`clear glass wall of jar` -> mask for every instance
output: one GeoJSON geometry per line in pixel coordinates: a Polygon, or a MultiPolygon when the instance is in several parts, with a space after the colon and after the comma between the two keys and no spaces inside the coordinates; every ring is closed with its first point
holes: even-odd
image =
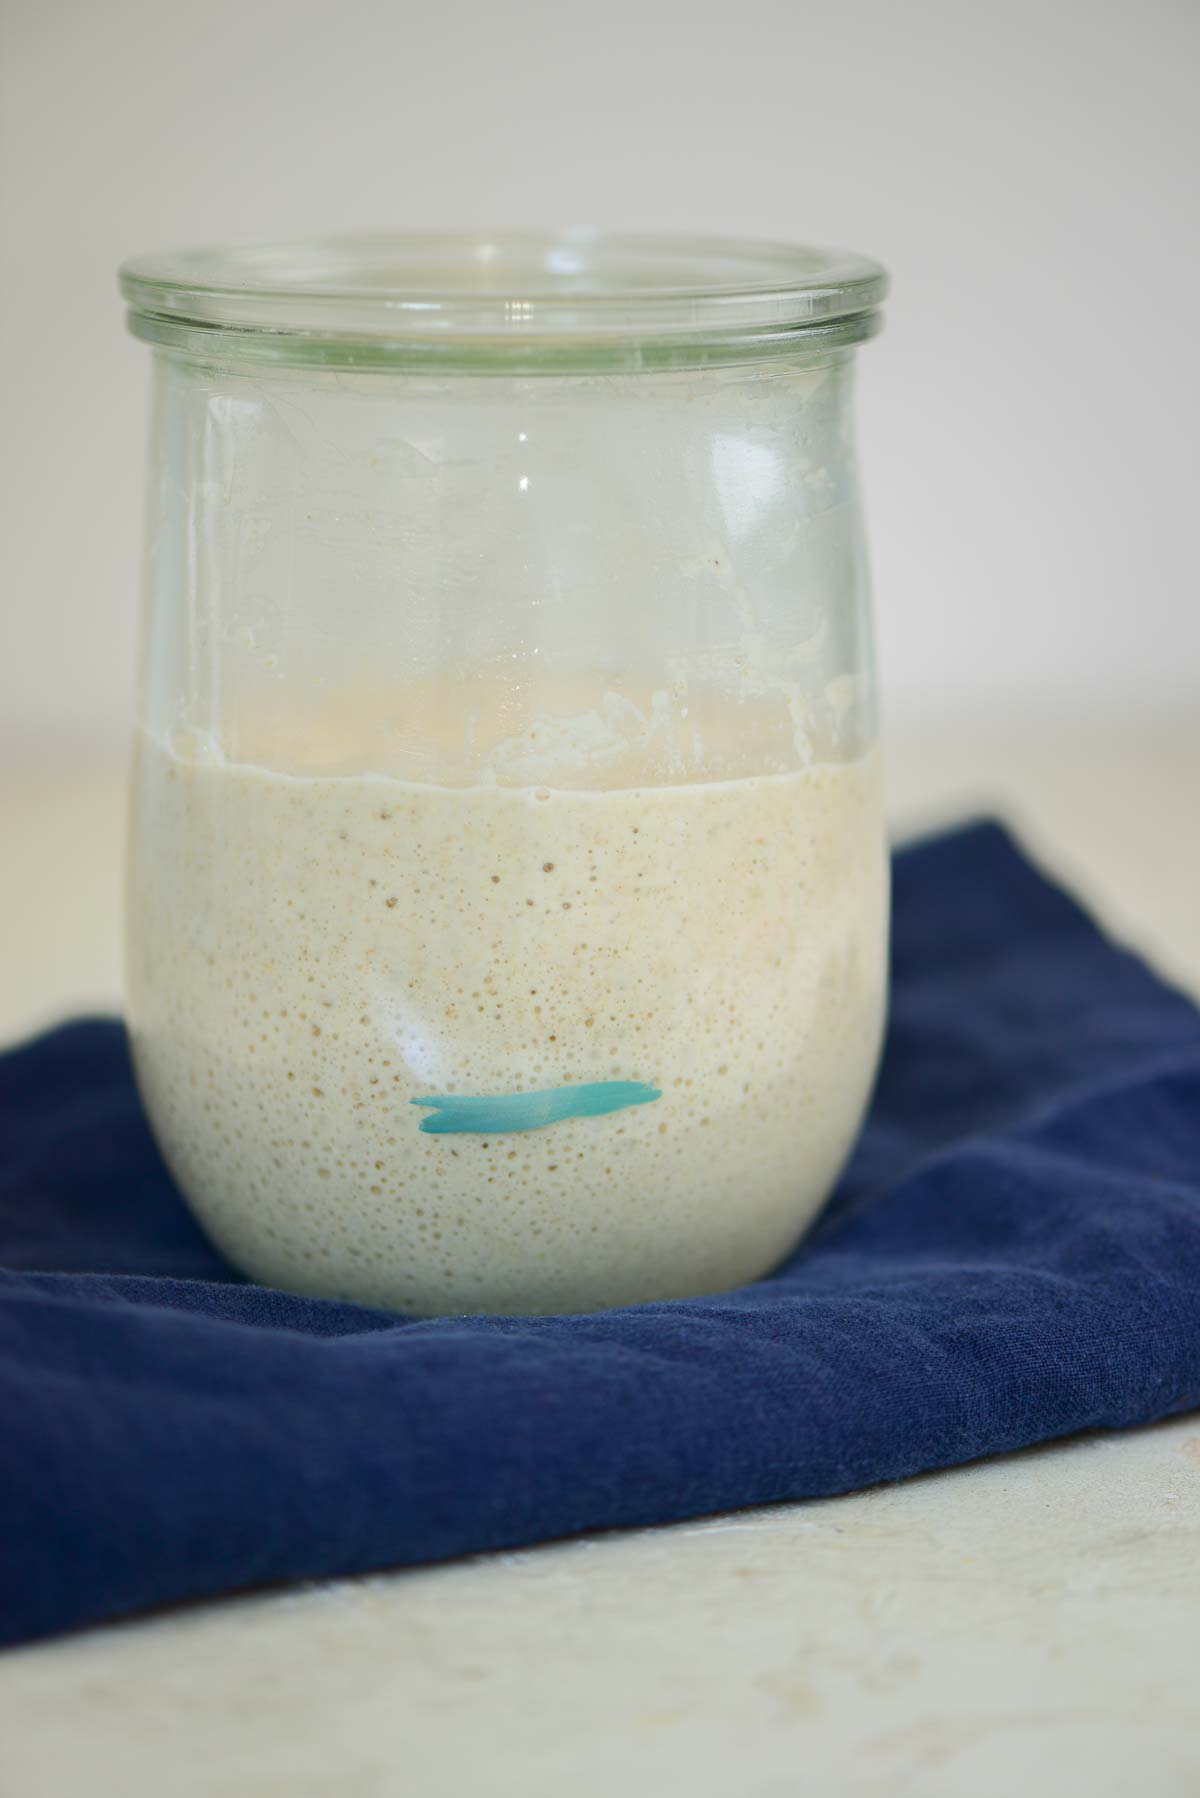
{"type": "Polygon", "coordinates": [[[121,272],[134,333],[155,346],[141,692],[129,874],[128,986],[134,1060],[151,1122],[181,1188],[216,1242],[248,1273],[275,1284],[422,1312],[576,1310],[721,1289],[760,1275],[787,1253],[831,1189],[861,1121],[877,1058],[884,1011],[887,899],[870,620],[851,414],[853,347],[875,330],[884,276],[865,259],[772,244],[578,234],[354,239],[146,257],[121,272]]]}

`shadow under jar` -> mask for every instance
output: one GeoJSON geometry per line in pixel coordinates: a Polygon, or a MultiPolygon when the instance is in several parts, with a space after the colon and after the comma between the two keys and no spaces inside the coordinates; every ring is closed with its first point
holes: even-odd
{"type": "Polygon", "coordinates": [[[155,347],[141,687],[128,889],[128,1008],[140,1091],[172,1173],[213,1240],[248,1275],[284,1287],[425,1313],[574,1311],[721,1290],[764,1274],[788,1252],[830,1191],[861,1122],[882,1038],[888,906],[867,583],[851,421],[853,347],[875,331],[885,280],[875,263],[840,253],[747,242],[566,232],[558,235],[371,237],[150,256],[122,269],[133,332],[155,347]]]}

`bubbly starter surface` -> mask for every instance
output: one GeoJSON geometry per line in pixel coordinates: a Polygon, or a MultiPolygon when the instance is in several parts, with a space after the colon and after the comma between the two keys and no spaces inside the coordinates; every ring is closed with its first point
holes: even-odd
{"type": "Polygon", "coordinates": [[[129,982],[134,1058],[151,1119],[175,1176],[216,1243],[262,1282],[424,1313],[578,1310],[723,1289],[764,1273],[788,1251],[829,1191],[858,1128],[875,1068],[884,1005],[887,873],[875,758],[720,781],[575,790],[559,786],[439,786],[367,774],[283,774],[141,739],[130,874],[129,982]],[[418,1101],[555,1092],[558,1112],[571,1111],[571,1088],[640,1082],[658,1098],[535,1128],[421,1130],[443,1113],[418,1101]]]}

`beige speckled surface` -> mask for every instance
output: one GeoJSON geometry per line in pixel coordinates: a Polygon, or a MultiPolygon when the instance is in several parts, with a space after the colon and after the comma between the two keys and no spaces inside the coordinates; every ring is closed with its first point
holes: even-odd
{"type": "MultiPolygon", "coordinates": [[[[1086,1438],[849,1497],[190,1608],[14,1652],[0,1660],[1,1798],[142,1797],[294,1798],[490,1794],[687,1794],[689,1798],[1008,1798],[1016,1792],[1065,1798],[1189,1798],[1200,1790],[1200,1557],[1200,1415],[1126,1435],[1086,1438]]],[[[1080,733],[1021,744],[910,742],[891,747],[892,809],[901,826],[933,820],[985,798],[1021,820],[1032,846],[1085,889],[1108,921],[1200,990],[1200,835],[1188,827],[1200,786],[1200,732],[1080,733]]],[[[106,768],[12,773],[0,781],[0,827],[22,877],[0,890],[0,1034],[8,1036],[66,1008],[115,998],[119,780],[106,768]]]]}
{"type": "Polygon", "coordinates": [[[804,1793],[862,1798],[1012,1798],[1013,1793],[1168,1796],[1200,1792],[1200,1726],[1193,1673],[1200,1660],[1200,1421],[1184,1420],[1124,1438],[1090,1438],[843,1499],[768,1510],[202,1608],[25,1652],[0,1664],[0,1704],[10,1793],[39,1798],[75,1793],[377,1798],[377,1794],[639,1795],[768,1798],[804,1793]]]}

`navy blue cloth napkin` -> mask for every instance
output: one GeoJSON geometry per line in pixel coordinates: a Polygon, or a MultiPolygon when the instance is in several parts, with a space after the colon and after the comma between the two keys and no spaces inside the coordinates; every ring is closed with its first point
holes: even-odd
{"type": "Polygon", "coordinates": [[[148,1606],[263,1582],[428,1561],[606,1526],[653,1524],[726,1508],[844,1491],[1095,1426],[1135,1425],[1200,1403],[1200,1012],[1100,935],[1071,899],[1039,876],[997,826],[979,825],[897,855],[892,1018],[870,1124],[818,1229],[771,1279],[714,1297],[569,1318],[413,1320],[243,1284],[208,1244],[174,1192],[143,1121],[118,1023],[76,1022],[0,1058],[0,1512],[0,1637],[10,1642],[148,1606]]]}

